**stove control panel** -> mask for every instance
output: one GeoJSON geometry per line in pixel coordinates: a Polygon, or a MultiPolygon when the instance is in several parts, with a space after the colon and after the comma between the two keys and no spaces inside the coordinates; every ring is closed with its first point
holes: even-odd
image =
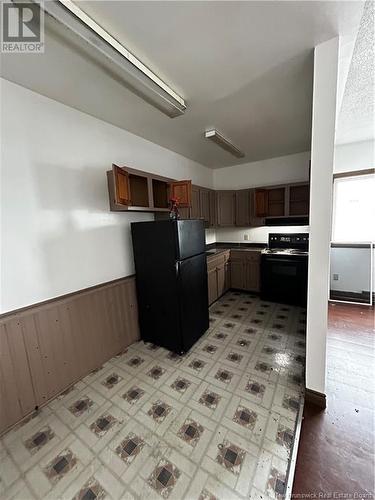
{"type": "Polygon", "coordinates": [[[269,233],[269,248],[284,248],[293,249],[308,250],[309,242],[309,233],[290,233],[286,234],[280,233],[269,233]]]}

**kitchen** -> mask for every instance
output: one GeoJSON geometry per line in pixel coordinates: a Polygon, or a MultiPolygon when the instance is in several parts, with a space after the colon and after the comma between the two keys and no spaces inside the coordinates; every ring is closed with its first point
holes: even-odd
{"type": "Polygon", "coordinates": [[[0,491],[4,498],[200,498],[291,498],[297,458],[305,399],[324,398],[325,352],[320,343],[323,332],[312,321],[323,317],[324,287],[316,287],[317,267],[328,264],[319,252],[330,238],[328,210],[319,219],[319,210],[329,205],[331,150],[322,146],[321,137],[329,142],[335,131],[324,127],[331,119],[337,76],[333,62],[337,56],[336,27],[340,24],[343,35],[356,33],[364,5],[340,2],[332,8],[326,3],[252,2],[196,2],[45,2],[45,51],[39,54],[1,53],[2,185],[2,287],[0,327],[1,355],[0,491]],[[297,27],[310,24],[311,16],[316,20],[311,33],[297,27]],[[283,20],[277,27],[269,19],[283,20]],[[266,32],[271,45],[263,43],[266,32]],[[236,20],[228,27],[229,15],[236,20]]]}

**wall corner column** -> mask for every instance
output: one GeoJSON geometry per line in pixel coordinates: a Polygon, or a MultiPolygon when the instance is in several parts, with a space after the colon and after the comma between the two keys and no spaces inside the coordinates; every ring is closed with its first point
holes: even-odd
{"type": "Polygon", "coordinates": [[[327,41],[315,47],[314,54],[314,70],[311,159],[310,196],[310,237],[308,283],[307,328],[306,367],[306,390],[315,393],[325,394],[326,369],[326,346],[328,322],[329,268],[332,215],[332,198],[336,110],[339,45],[339,37],[327,41]]]}

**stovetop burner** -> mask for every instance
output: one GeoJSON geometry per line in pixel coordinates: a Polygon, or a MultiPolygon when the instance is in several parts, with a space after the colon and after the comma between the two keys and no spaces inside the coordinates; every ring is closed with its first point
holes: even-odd
{"type": "Polygon", "coordinates": [[[273,248],[271,249],[267,248],[269,249],[265,249],[261,252],[264,254],[288,255],[308,255],[308,251],[295,249],[279,248],[273,248]]]}

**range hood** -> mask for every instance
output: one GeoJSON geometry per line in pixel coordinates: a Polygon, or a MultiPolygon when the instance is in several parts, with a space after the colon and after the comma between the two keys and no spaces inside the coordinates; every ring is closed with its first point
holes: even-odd
{"type": "Polygon", "coordinates": [[[289,216],[287,217],[266,217],[265,220],[265,225],[268,226],[308,226],[309,224],[309,217],[307,216],[289,216]]]}

